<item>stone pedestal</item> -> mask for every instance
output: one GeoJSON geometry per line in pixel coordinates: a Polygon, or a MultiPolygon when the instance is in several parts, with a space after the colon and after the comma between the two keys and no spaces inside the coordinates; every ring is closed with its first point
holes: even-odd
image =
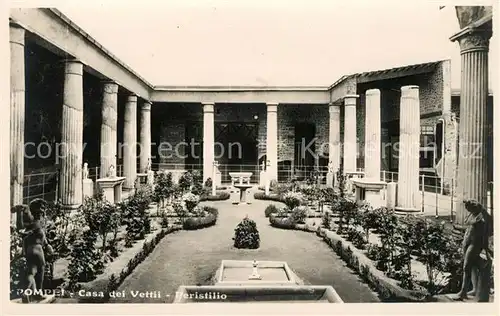
{"type": "Polygon", "coordinates": [[[259,176],[259,186],[265,186],[266,184],[266,172],[265,170],[261,170],[259,176]]]}
{"type": "Polygon", "coordinates": [[[10,23],[10,118],[10,163],[11,193],[10,200],[11,206],[20,205],[23,201],[24,160],[24,142],[25,120],[25,30],[16,24],[10,23]]]}
{"type": "Polygon", "coordinates": [[[83,179],[82,187],[83,187],[82,195],[84,200],[86,197],[92,197],[94,194],[94,182],[90,179],[83,179]]]}
{"type": "Polygon", "coordinates": [[[419,195],[419,168],[420,146],[420,119],[420,114],[419,91],[418,86],[403,86],[401,90],[400,115],[400,138],[398,170],[397,201],[396,212],[410,213],[421,212],[417,207],[419,195]]]}
{"type": "Polygon", "coordinates": [[[82,203],[82,191],[83,138],[83,64],[77,60],[66,60],[65,65],[64,90],[63,97],[62,125],[61,136],[61,164],[60,187],[61,200],[63,208],[68,209],[77,209],[82,203]]]}
{"type": "Polygon", "coordinates": [[[150,162],[151,158],[151,101],[144,101],[141,107],[140,128],[140,144],[141,148],[140,153],[140,172],[147,172],[148,166],[150,162]]]}
{"type": "Polygon", "coordinates": [[[357,179],[352,179],[355,190],[356,202],[360,203],[365,202],[367,203],[375,209],[384,206],[382,191],[385,188],[386,184],[385,182],[365,178],[357,179]]]}
{"type": "Polygon", "coordinates": [[[212,168],[213,170],[214,152],[214,136],[214,102],[207,102],[203,104],[203,182],[213,175],[212,168]]]}
{"type": "Polygon", "coordinates": [[[454,41],[458,41],[460,45],[462,74],[461,79],[461,92],[459,134],[459,149],[456,201],[455,210],[456,214],[455,223],[462,226],[468,213],[462,200],[473,199],[486,206],[487,200],[487,163],[488,159],[486,150],[487,136],[487,125],[486,110],[488,94],[488,62],[489,40],[492,34],[491,22],[477,28],[466,28],[450,39],[454,41]]]}
{"type": "Polygon", "coordinates": [[[344,127],[344,168],[345,172],[353,172],[357,171],[357,146],[356,109],[356,104],[358,95],[349,95],[344,98],[345,109],[344,116],[345,114],[344,127]]]}
{"type": "Polygon", "coordinates": [[[397,196],[396,197],[397,191],[397,183],[393,182],[389,182],[388,184],[387,182],[386,197],[386,207],[389,209],[394,210],[396,206],[397,196]]]}
{"type": "Polygon", "coordinates": [[[328,171],[326,175],[326,183],[327,187],[333,187],[335,184],[335,173],[331,171],[328,171]]]}
{"type": "Polygon", "coordinates": [[[100,178],[106,177],[111,166],[116,167],[117,163],[116,159],[117,153],[117,114],[118,92],[118,85],[113,82],[104,82],[103,87],[102,114],[101,134],[100,171],[100,178]]]}
{"type": "Polygon", "coordinates": [[[96,183],[99,189],[103,191],[104,198],[109,202],[113,204],[120,203],[122,200],[122,187],[127,178],[124,177],[116,177],[112,178],[102,178],[97,180],[96,183]]]}
{"type": "MultiPolygon", "coordinates": [[[[341,152],[340,147],[340,106],[338,105],[330,104],[329,107],[329,166],[331,167],[333,174],[339,169],[340,165],[341,152]]],[[[333,186],[335,181],[333,181],[334,177],[327,176],[327,186],[333,186]]]]}
{"type": "Polygon", "coordinates": [[[267,159],[269,162],[269,166],[266,170],[269,181],[278,180],[278,124],[277,117],[278,103],[267,103],[267,124],[266,147],[266,151],[267,159]]]}
{"type": "Polygon", "coordinates": [[[123,155],[123,175],[126,179],[123,185],[124,189],[129,190],[133,190],[136,178],[137,178],[137,152],[136,148],[137,142],[137,95],[129,95],[125,104],[124,127],[124,133],[123,140],[124,138],[123,155]]]}

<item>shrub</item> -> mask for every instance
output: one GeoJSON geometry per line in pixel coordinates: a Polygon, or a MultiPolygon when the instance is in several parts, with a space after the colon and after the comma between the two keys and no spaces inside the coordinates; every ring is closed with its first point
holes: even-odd
{"type": "Polygon", "coordinates": [[[188,215],[188,212],[183,201],[175,201],[172,206],[173,206],[174,211],[179,218],[181,222],[182,224],[188,215]]]}
{"type": "Polygon", "coordinates": [[[331,228],[331,216],[329,212],[326,212],[323,214],[321,226],[326,229],[330,230],[331,228]]]}
{"type": "Polygon", "coordinates": [[[127,245],[130,246],[133,240],[143,239],[151,230],[151,221],[148,212],[149,205],[152,197],[149,192],[141,189],[139,189],[127,200],[121,203],[119,206],[122,212],[122,221],[126,226],[126,237],[127,245]]]}
{"type": "Polygon", "coordinates": [[[296,223],[304,223],[306,218],[307,218],[308,212],[309,209],[305,206],[296,206],[292,211],[291,216],[292,220],[296,223]]]}
{"type": "Polygon", "coordinates": [[[271,226],[284,229],[294,229],[296,224],[291,217],[279,217],[273,214],[269,215],[269,219],[271,226]]]}
{"type": "Polygon", "coordinates": [[[265,216],[268,217],[272,214],[274,214],[278,212],[278,208],[273,204],[271,204],[267,206],[265,210],[265,216]]]}
{"type": "Polygon", "coordinates": [[[300,205],[303,203],[304,199],[304,197],[302,193],[294,192],[288,192],[283,196],[283,200],[287,207],[291,210],[300,205]]]}
{"type": "Polygon", "coordinates": [[[213,182],[211,178],[209,178],[211,177],[207,178],[204,184],[204,186],[208,188],[212,188],[213,182]]]}
{"type": "Polygon", "coordinates": [[[181,192],[185,192],[189,190],[193,184],[193,176],[190,172],[186,172],[182,174],[178,181],[178,186],[181,191],[181,192]]]}
{"type": "Polygon", "coordinates": [[[194,230],[203,228],[211,226],[215,224],[218,216],[213,213],[209,213],[205,216],[201,217],[191,217],[186,219],[183,224],[183,229],[188,230],[194,230]]]}
{"type": "Polygon", "coordinates": [[[24,289],[22,282],[24,273],[26,268],[26,262],[25,258],[22,254],[22,246],[23,240],[21,235],[17,232],[16,227],[11,225],[10,228],[10,286],[11,299],[16,297],[20,294],[19,290],[24,289]]]}
{"type": "Polygon", "coordinates": [[[349,227],[347,230],[347,235],[346,239],[352,242],[355,247],[359,249],[364,249],[367,243],[365,239],[365,234],[361,231],[354,227],[349,227]]]}
{"type": "Polygon", "coordinates": [[[155,184],[154,188],[153,197],[154,201],[158,203],[158,211],[162,206],[164,208],[165,200],[169,198],[173,195],[174,190],[174,186],[172,177],[172,173],[158,172],[155,175],[155,184]]]}
{"type": "Polygon", "coordinates": [[[254,198],[258,200],[267,200],[279,202],[284,202],[283,198],[278,195],[274,194],[269,195],[265,195],[265,192],[257,192],[255,193],[254,194],[254,198]]]}
{"type": "Polygon", "coordinates": [[[214,196],[211,195],[211,193],[207,194],[202,194],[204,195],[200,196],[200,202],[203,201],[217,201],[226,200],[230,198],[230,194],[228,192],[224,191],[216,191],[216,195],[214,196]]]}
{"type": "Polygon", "coordinates": [[[255,222],[247,217],[245,217],[237,226],[235,229],[235,236],[233,237],[234,243],[234,247],[241,249],[256,249],[260,247],[260,238],[258,230],[255,222]]]}
{"type": "Polygon", "coordinates": [[[186,208],[188,212],[192,212],[194,208],[198,205],[199,201],[199,196],[192,193],[187,193],[182,196],[182,199],[186,208]]]}
{"type": "Polygon", "coordinates": [[[161,218],[161,220],[160,224],[162,228],[167,228],[169,225],[168,215],[167,217],[166,214],[163,214],[161,218]]]}

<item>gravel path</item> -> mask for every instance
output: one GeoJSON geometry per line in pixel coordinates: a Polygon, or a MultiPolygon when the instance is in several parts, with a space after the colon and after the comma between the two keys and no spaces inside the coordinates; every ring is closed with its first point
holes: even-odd
{"type": "Polygon", "coordinates": [[[252,191],[251,205],[235,206],[231,204],[231,200],[205,203],[219,208],[219,219],[215,226],[197,231],[180,231],[166,236],[144,262],[140,264],[122,284],[117,291],[125,291],[126,297],[111,299],[115,303],[164,303],[173,301],[177,288],[181,285],[207,285],[223,259],[244,260],[267,260],[286,261],[292,270],[309,285],[332,285],[345,302],[379,302],[378,297],[353,271],[346,267],[345,263],[320,239],[314,234],[305,232],[279,229],[271,227],[268,220],[264,215],[265,206],[273,202],[254,200],[252,191]],[[232,241],[235,226],[248,214],[251,219],[255,220],[260,233],[261,241],[260,250],[241,250],[233,248],[232,241]],[[130,291],[161,291],[161,298],[132,298],[130,291]]]}

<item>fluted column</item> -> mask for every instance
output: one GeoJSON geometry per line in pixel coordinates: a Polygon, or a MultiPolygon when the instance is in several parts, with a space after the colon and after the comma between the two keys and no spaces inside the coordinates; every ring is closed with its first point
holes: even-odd
{"type": "Polygon", "coordinates": [[[23,200],[24,159],[24,141],[25,119],[25,30],[16,24],[11,23],[10,26],[10,83],[10,162],[11,192],[10,201],[12,206],[22,204],[23,200]]]}
{"type": "Polygon", "coordinates": [[[140,154],[140,173],[147,173],[148,164],[151,158],[151,105],[152,105],[150,101],[145,100],[141,107],[140,136],[141,151],[140,154]]]}
{"type": "Polygon", "coordinates": [[[478,30],[459,35],[451,40],[458,40],[461,51],[461,85],[458,162],[456,216],[455,223],[463,226],[467,212],[462,201],[469,199],[476,200],[486,207],[487,203],[487,153],[486,149],[487,135],[487,128],[486,109],[488,94],[488,60],[489,40],[491,36],[491,30],[478,30]]]}
{"type": "Polygon", "coordinates": [[[60,194],[63,207],[70,209],[74,209],[78,207],[82,204],[82,185],[83,141],[83,64],[77,60],[66,60],[65,65],[64,90],[63,97],[62,126],[61,138],[62,142],[61,159],[60,194]]]}
{"type": "Polygon", "coordinates": [[[100,178],[106,177],[112,165],[116,171],[117,139],[117,114],[118,92],[118,85],[113,82],[103,82],[102,114],[101,135],[100,143],[101,141],[100,164],[100,178]]]}
{"type": "Polygon", "coordinates": [[[124,127],[123,165],[123,176],[126,178],[123,187],[127,190],[133,190],[137,175],[137,152],[136,148],[137,144],[137,96],[133,94],[129,95],[125,104],[124,127]]]}
{"type": "Polygon", "coordinates": [[[344,99],[345,112],[344,113],[344,158],[343,163],[345,172],[355,172],[357,169],[357,143],[356,112],[356,102],[359,95],[347,95],[344,99]]]}
{"type": "MultiPolygon", "coordinates": [[[[214,102],[204,102],[203,105],[203,181],[205,182],[208,178],[212,177],[213,170],[214,156],[214,102]]],[[[211,180],[214,181],[214,179],[211,180]]]]}
{"type": "Polygon", "coordinates": [[[364,157],[365,163],[365,178],[380,181],[381,151],[381,120],[380,97],[380,90],[376,89],[370,89],[365,92],[366,100],[366,107],[365,113],[366,117],[365,122],[365,153],[364,157]]]}
{"type": "Polygon", "coordinates": [[[398,174],[397,197],[397,203],[396,210],[403,212],[414,212],[418,211],[417,204],[419,196],[419,162],[420,140],[420,115],[419,86],[403,86],[401,89],[400,114],[400,125],[398,174]]]}
{"type": "Polygon", "coordinates": [[[266,175],[269,181],[278,180],[278,128],[277,115],[278,103],[267,103],[267,120],[266,151],[267,159],[269,162],[269,166],[266,170],[266,175]]]}
{"type": "Polygon", "coordinates": [[[339,169],[340,165],[341,152],[340,151],[340,106],[331,103],[329,106],[329,165],[334,173],[339,169]]]}

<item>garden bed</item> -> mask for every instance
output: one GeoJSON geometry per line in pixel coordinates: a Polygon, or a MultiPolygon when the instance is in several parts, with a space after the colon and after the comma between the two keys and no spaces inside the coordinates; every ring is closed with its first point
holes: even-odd
{"type": "Polygon", "coordinates": [[[211,193],[207,194],[202,194],[200,197],[200,202],[207,201],[219,201],[228,200],[230,197],[230,193],[229,193],[225,191],[217,191],[215,196],[211,195],[211,193]]]}

